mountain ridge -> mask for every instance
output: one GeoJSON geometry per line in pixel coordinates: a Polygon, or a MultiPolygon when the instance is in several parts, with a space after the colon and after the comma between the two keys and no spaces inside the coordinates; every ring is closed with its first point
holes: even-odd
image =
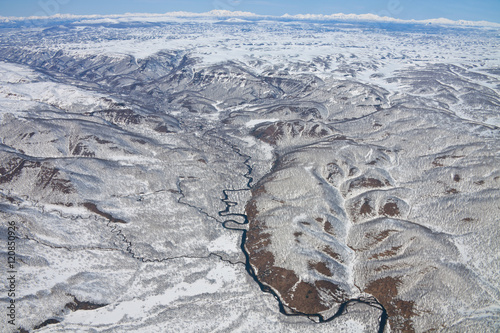
{"type": "Polygon", "coordinates": [[[345,21],[368,22],[410,24],[431,24],[459,26],[484,27],[500,28],[500,23],[487,21],[453,20],[444,17],[420,20],[412,19],[408,20],[368,13],[364,14],[347,14],[343,13],[321,14],[285,14],[280,16],[266,15],[262,15],[250,12],[240,11],[218,10],[213,10],[208,12],[200,13],[180,11],[161,13],[133,13],[102,15],[95,14],[89,15],[57,14],[50,16],[32,16],[26,17],[4,16],[0,16],[0,22],[6,23],[13,21],[52,19],[123,19],[119,22],[130,22],[134,17],[139,21],[145,21],[149,18],[227,18],[242,17],[255,19],[278,20],[289,19],[301,21],[305,20],[324,21],[345,21]]]}

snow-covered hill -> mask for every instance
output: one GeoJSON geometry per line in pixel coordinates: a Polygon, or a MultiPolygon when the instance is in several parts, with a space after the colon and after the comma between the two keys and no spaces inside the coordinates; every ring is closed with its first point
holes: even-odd
{"type": "Polygon", "coordinates": [[[500,228],[500,67],[498,27],[493,24],[442,21],[404,22],[382,18],[349,15],[264,17],[248,13],[217,11],[205,14],[173,13],[162,15],[58,16],[47,19],[4,18],[0,24],[0,236],[7,242],[11,225],[15,225],[15,254],[2,248],[3,263],[15,256],[15,262],[1,272],[15,275],[15,295],[10,295],[7,283],[0,291],[2,308],[15,301],[15,322],[0,321],[1,332],[129,332],[219,332],[355,332],[498,331],[500,311],[500,228]]]}

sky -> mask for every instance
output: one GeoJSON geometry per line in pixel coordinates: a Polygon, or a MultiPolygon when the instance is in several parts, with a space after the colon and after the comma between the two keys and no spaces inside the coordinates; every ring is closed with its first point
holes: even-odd
{"type": "Polygon", "coordinates": [[[264,15],[280,16],[284,14],[333,14],[337,13],[352,14],[365,14],[369,13],[401,19],[415,19],[419,20],[443,17],[454,20],[488,21],[500,23],[500,0],[377,0],[0,0],[0,16],[50,16],[56,14],[73,14],[78,15],[101,14],[101,15],[131,13],[163,13],[175,11],[184,11],[200,13],[218,9],[222,9],[234,11],[246,11],[264,15]]]}

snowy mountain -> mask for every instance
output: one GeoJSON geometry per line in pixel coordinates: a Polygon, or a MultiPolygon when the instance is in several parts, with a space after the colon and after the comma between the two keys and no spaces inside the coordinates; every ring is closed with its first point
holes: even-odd
{"type": "Polygon", "coordinates": [[[1,237],[16,249],[2,248],[5,278],[14,277],[0,290],[1,307],[15,306],[0,323],[2,332],[209,332],[338,332],[497,332],[500,328],[500,228],[500,94],[499,29],[495,25],[445,21],[405,22],[362,16],[260,16],[249,13],[218,11],[207,14],[176,13],[161,15],[138,14],[88,17],[61,15],[50,18],[4,18],[0,24],[0,184],[1,237]]]}

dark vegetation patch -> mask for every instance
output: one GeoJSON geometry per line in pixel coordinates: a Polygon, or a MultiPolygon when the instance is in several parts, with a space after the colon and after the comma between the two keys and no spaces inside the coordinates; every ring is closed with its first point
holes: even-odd
{"type": "Polygon", "coordinates": [[[101,139],[100,138],[96,136],[92,136],[92,137],[97,143],[102,144],[109,144],[114,142],[112,142],[107,140],[101,139]]]}
{"type": "Polygon", "coordinates": [[[146,144],[147,142],[147,141],[140,139],[132,139],[133,142],[136,142],[140,144],[146,144]]]}
{"type": "Polygon", "coordinates": [[[286,137],[293,138],[299,137],[310,138],[322,138],[333,134],[332,130],[322,124],[315,124],[308,128],[308,125],[302,121],[296,121],[285,122],[281,121],[268,125],[263,125],[253,130],[252,135],[258,139],[267,143],[274,145],[286,137]]]}
{"type": "Polygon", "coordinates": [[[39,167],[41,163],[34,163],[21,158],[15,157],[3,163],[0,167],[0,184],[11,182],[14,178],[17,178],[25,167],[39,167]]]}
{"type": "Polygon", "coordinates": [[[31,132],[29,133],[25,133],[18,135],[20,136],[20,140],[29,139],[35,135],[35,132],[31,132]]]}
{"type": "Polygon", "coordinates": [[[56,324],[62,322],[59,320],[51,318],[34,327],[34,328],[32,329],[37,330],[41,328],[52,324],[56,324]]]}
{"type": "Polygon", "coordinates": [[[22,171],[29,168],[36,169],[40,169],[36,177],[35,184],[38,188],[44,189],[49,188],[54,191],[58,191],[67,194],[74,193],[75,191],[69,180],[63,178],[59,169],[48,166],[38,162],[33,162],[21,158],[15,157],[3,164],[0,168],[0,184],[10,182],[21,175],[22,171]]]}
{"type": "Polygon", "coordinates": [[[115,124],[139,124],[144,117],[135,113],[133,110],[127,109],[111,109],[102,111],[96,113],[100,115],[105,119],[115,124]]]}
{"type": "MultiPolygon", "coordinates": [[[[275,265],[275,258],[272,252],[266,249],[271,243],[271,236],[265,223],[258,219],[258,213],[256,202],[256,198],[266,192],[264,186],[258,186],[252,189],[253,198],[248,202],[245,208],[249,223],[249,227],[246,233],[245,248],[248,253],[250,265],[255,269],[256,277],[261,283],[270,287],[278,292],[283,303],[293,311],[308,314],[315,314],[330,309],[332,304],[326,304],[326,300],[334,300],[340,303],[344,301],[345,296],[338,286],[328,281],[316,281],[314,284],[303,281],[299,283],[300,279],[294,271],[280,267],[275,265]]],[[[328,276],[333,275],[324,262],[309,262],[310,268],[328,276]]],[[[334,259],[341,258],[332,251],[329,251],[334,259]]],[[[304,234],[298,231],[293,234],[297,238],[304,234]]],[[[320,217],[317,221],[323,221],[320,217]]]]}
{"type": "Polygon", "coordinates": [[[305,282],[301,281],[296,287],[294,291],[285,295],[284,297],[287,303],[293,308],[303,313],[308,314],[314,314],[319,313],[328,309],[328,307],[322,304],[321,299],[318,290],[315,285],[305,282]]]}
{"type": "Polygon", "coordinates": [[[168,126],[164,124],[160,124],[154,128],[154,131],[161,133],[174,133],[174,131],[171,131],[168,127],[168,126]]]}
{"type": "Polygon", "coordinates": [[[351,191],[356,189],[373,188],[382,188],[386,186],[390,186],[391,185],[389,181],[390,180],[385,179],[379,180],[381,179],[362,177],[361,177],[352,181],[349,185],[348,192],[352,192],[351,191]]]}
{"type": "Polygon", "coordinates": [[[320,273],[327,276],[333,276],[333,274],[324,262],[309,262],[308,265],[309,269],[314,270],[315,270],[320,273]]]}
{"type": "Polygon", "coordinates": [[[344,263],[343,259],[341,258],[340,254],[336,253],[330,246],[326,246],[323,248],[323,252],[325,253],[335,260],[340,263],[344,263]]]}
{"type": "Polygon", "coordinates": [[[334,229],[331,223],[332,222],[326,221],[324,224],[324,228],[325,232],[326,232],[331,235],[336,236],[335,230],[334,229]]]}
{"type": "Polygon", "coordinates": [[[394,332],[410,333],[414,333],[412,317],[416,315],[414,308],[414,301],[405,301],[397,298],[398,294],[398,288],[401,284],[401,279],[398,277],[393,277],[389,276],[387,277],[372,281],[365,289],[364,291],[374,296],[385,308],[389,317],[389,321],[391,328],[394,332]]]}
{"type": "Polygon", "coordinates": [[[69,303],[66,304],[65,307],[74,312],[74,311],[83,310],[92,310],[106,306],[108,305],[106,304],[98,304],[90,302],[83,301],[79,301],[76,297],[73,296],[73,301],[69,303]]]}
{"type": "Polygon", "coordinates": [[[302,281],[298,283],[293,293],[284,294],[284,299],[288,305],[297,311],[306,314],[316,314],[327,310],[331,307],[332,303],[341,303],[345,301],[346,297],[345,295],[339,287],[333,283],[325,280],[319,280],[314,282],[314,284],[302,281]],[[333,300],[329,302],[324,301],[329,298],[333,300]]]}
{"type": "Polygon", "coordinates": [[[274,124],[266,127],[260,127],[256,129],[252,132],[252,135],[258,139],[272,145],[276,145],[277,143],[284,135],[283,129],[278,125],[279,123],[278,124],[274,124]]]}
{"type": "Polygon", "coordinates": [[[453,188],[449,188],[444,191],[448,194],[456,194],[460,193],[457,189],[453,188]]]}
{"type": "Polygon", "coordinates": [[[111,214],[104,212],[98,209],[96,205],[94,203],[86,202],[82,205],[90,211],[107,219],[111,222],[116,223],[127,223],[126,221],[119,219],[114,218],[111,214]]]}
{"type": "Polygon", "coordinates": [[[365,199],[363,204],[362,205],[360,209],[360,214],[363,215],[367,215],[372,213],[373,209],[370,203],[371,203],[369,199],[365,199]]]}
{"type": "Polygon", "coordinates": [[[379,213],[381,215],[389,216],[393,217],[396,216],[400,216],[400,211],[398,206],[396,202],[390,201],[386,203],[385,204],[385,205],[381,207],[380,206],[379,213]]]}
{"type": "Polygon", "coordinates": [[[81,142],[80,142],[78,143],[77,143],[72,152],[73,157],[74,156],[91,157],[95,157],[95,153],[89,149],[86,145],[81,142]]]}
{"type": "Polygon", "coordinates": [[[389,229],[378,233],[378,234],[371,232],[366,233],[365,236],[367,238],[372,239],[372,242],[365,248],[362,250],[367,250],[374,245],[375,245],[383,241],[387,238],[393,233],[398,232],[397,230],[393,230],[389,229]]]}
{"type": "Polygon", "coordinates": [[[68,202],[70,203],[57,202],[54,204],[58,205],[62,205],[68,207],[73,207],[74,205],[75,204],[68,202]]]}
{"type": "Polygon", "coordinates": [[[378,259],[380,258],[391,257],[396,255],[398,250],[402,248],[402,246],[398,246],[396,247],[392,247],[391,249],[381,253],[375,254],[368,258],[369,259],[378,259]]]}
{"type": "Polygon", "coordinates": [[[294,232],[294,234],[293,234],[295,238],[296,243],[297,242],[300,242],[299,238],[301,238],[299,237],[303,235],[303,233],[301,232],[294,232]]]}
{"type": "Polygon", "coordinates": [[[74,193],[75,191],[70,181],[71,180],[64,179],[61,174],[59,169],[50,167],[41,164],[40,170],[37,177],[36,185],[44,189],[48,187],[54,191],[58,191],[67,194],[74,193]]]}
{"type": "Polygon", "coordinates": [[[436,157],[432,163],[433,166],[436,167],[441,167],[445,165],[445,163],[444,165],[446,159],[455,159],[462,158],[465,156],[463,155],[458,155],[460,156],[455,155],[451,156],[449,155],[446,155],[442,156],[436,157]]]}
{"type": "Polygon", "coordinates": [[[376,212],[371,199],[364,197],[366,198],[359,198],[350,204],[349,209],[349,213],[351,217],[352,222],[357,222],[367,218],[374,217],[376,212]]]}
{"type": "Polygon", "coordinates": [[[341,178],[344,177],[344,173],[342,169],[335,163],[331,163],[327,164],[326,169],[327,174],[326,179],[328,182],[335,185],[336,181],[337,181],[341,178]]]}

